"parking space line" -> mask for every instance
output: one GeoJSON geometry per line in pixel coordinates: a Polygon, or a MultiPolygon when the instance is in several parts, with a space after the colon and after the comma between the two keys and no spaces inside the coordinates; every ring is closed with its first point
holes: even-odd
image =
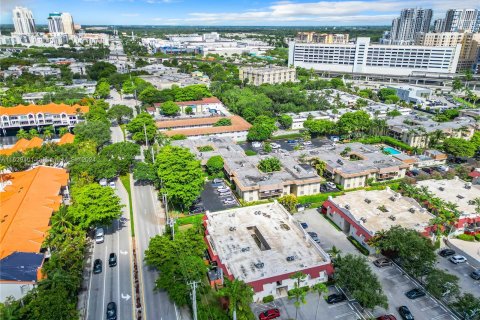
{"type": "Polygon", "coordinates": [[[431,319],[432,320],[436,320],[440,319],[451,316],[447,313],[443,313],[445,314],[442,314],[431,319]]]}
{"type": "Polygon", "coordinates": [[[434,306],[426,307],[419,310],[424,311],[429,310],[440,307],[437,305],[432,305],[434,306]]]}
{"type": "Polygon", "coordinates": [[[352,311],[350,312],[345,313],[335,316],[335,319],[342,318],[346,317],[347,316],[355,314],[356,313],[352,311]]]}
{"type": "Polygon", "coordinates": [[[345,303],[340,303],[334,304],[330,306],[327,307],[330,309],[335,308],[340,306],[344,306],[349,303],[343,302],[345,303]]]}

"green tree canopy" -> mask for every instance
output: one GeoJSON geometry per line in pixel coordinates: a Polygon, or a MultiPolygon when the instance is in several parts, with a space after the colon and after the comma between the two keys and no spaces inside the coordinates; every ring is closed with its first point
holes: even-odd
{"type": "Polygon", "coordinates": [[[274,157],[269,157],[271,158],[266,158],[259,161],[258,167],[260,171],[267,173],[281,170],[281,163],[279,159],[274,157]]]}
{"type": "Polygon", "coordinates": [[[100,61],[96,62],[91,66],[87,68],[87,73],[90,78],[97,81],[102,78],[107,78],[112,74],[116,73],[117,69],[116,69],[115,65],[109,63],[107,62],[100,61]]]}
{"type": "Polygon", "coordinates": [[[117,169],[117,174],[122,175],[128,173],[130,168],[133,164],[135,160],[135,156],[140,155],[140,146],[134,143],[130,142],[119,142],[107,146],[102,149],[99,156],[105,157],[111,164],[111,165],[117,169]]]}
{"type": "Polygon", "coordinates": [[[217,127],[220,126],[231,126],[232,124],[232,123],[231,119],[227,118],[223,118],[219,119],[216,123],[215,122],[213,126],[217,127]]]}
{"type": "Polygon", "coordinates": [[[110,85],[107,80],[103,79],[97,83],[96,89],[94,95],[95,97],[102,98],[102,99],[107,98],[110,94],[110,85]]]}
{"type": "Polygon", "coordinates": [[[159,177],[163,182],[163,186],[159,192],[166,192],[170,201],[177,206],[184,208],[188,208],[199,195],[203,189],[204,181],[204,177],[200,163],[188,149],[174,146],[165,146],[160,151],[156,159],[157,172],[159,177]]]}
{"type": "Polygon", "coordinates": [[[444,150],[449,154],[450,154],[457,157],[473,157],[476,151],[476,146],[471,142],[461,138],[448,138],[444,140],[443,145],[444,150]]]}
{"type": "Polygon", "coordinates": [[[309,132],[312,136],[325,135],[333,133],[336,131],[336,126],[334,122],[327,120],[321,119],[317,119],[319,120],[307,120],[304,122],[304,126],[309,132]]]}
{"type": "Polygon", "coordinates": [[[92,121],[90,122],[83,122],[78,124],[74,127],[75,141],[76,143],[90,140],[95,142],[98,147],[102,146],[109,142],[111,138],[111,134],[110,130],[109,125],[103,122],[99,121],[92,121]]]}
{"type": "Polygon", "coordinates": [[[254,292],[251,286],[240,280],[235,279],[231,281],[227,279],[225,281],[225,286],[218,292],[219,296],[227,297],[229,301],[229,314],[232,318],[240,320],[252,320],[255,318],[250,308],[250,304],[253,302],[253,298],[254,292]],[[233,316],[235,312],[235,317],[233,316]]]}
{"type": "Polygon", "coordinates": [[[124,119],[131,119],[133,116],[133,109],[125,105],[114,105],[108,110],[107,114],[108,118],[112,120],[116,120],[117,124],[122,124],[124,119]]]}
{"type": "Polygon", "coordinates": [[[284,114],[278,118],[278,121],[280,125],[283,129],[289,129],[292,127],[293,121],[292,117],[288,115],[284,114]]]}
{"type": "Polygon", "coordinates": [[[138,143],[145,143],[145,130],[146,132],[147,138],[149,142],[153,141],[156,135],[156,129],[155,122],[152,116],[146,112],[142,112],[135,117],[132,121],[128,123],[126,128],[132,135],[132,139],[138,143]]]}
{"type": "Polygon", "coordinates": [[[213,176],[222,176],[222,175],[224,164],[223,158],[221,156],[217,155],[217,156],[210,157],[206,164],[206,169],[209,174],[213,176]]]}
{"type": "Polygon", "coordinates": [[[120,200],[115,194],[113,189],[109,187],[103,187],[98,184],[94,183],[85,186],[72,189],[73,204],[68,209],[77,225],[84,229],[102,225],[108,225],[115,219],[121,217],[122,207],[120,200]]]}
{"type": "Polygon", "coordinates": [[[152,164],[143,162],[137,162],[134,167],[133,176],[135,180],[147,182],[151,183],[155,182],[158,178],[156,173],[155,168],[152,164]]]}
{"type": "Polygon", "coordinates": [[[180,107],[175,103],[172,101],[169,101],[162,103],[161,108],[162,115],[163,114],[167,116],[172,116],[176,115],[180,111],[180,107]]]}

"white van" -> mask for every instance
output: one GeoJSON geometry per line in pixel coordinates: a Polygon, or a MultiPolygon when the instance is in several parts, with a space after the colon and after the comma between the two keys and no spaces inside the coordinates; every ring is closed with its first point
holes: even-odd
{"type": "Polygon", "coordinates": [[[104,242],[104,232],[103,228],[100,227],[95,230],[95,241],[98,245],[99,244],[104,242]]]}

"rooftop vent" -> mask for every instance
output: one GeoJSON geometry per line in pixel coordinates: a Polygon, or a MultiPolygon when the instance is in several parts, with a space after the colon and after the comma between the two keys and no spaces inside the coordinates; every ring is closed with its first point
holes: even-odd
{"type": "Polygon", "coordinates": [[[371,203],[371,200],[367,198],[365,198],[364,201],[369,204],[371,203]]]}
{"type": "Polygon", "coordinates": [[[350,209],[350,205],[346,204],[345,207],[345,209],[350,209]]]}
{"type": "Polygon", "coordinates": [[[368,222],[366,221],[368,220],[364,217],[361,217],[360,220],[364,223],[368,222]]]}
{"type": "Polygon", "coordinates": [[[412,207],[412,208],[409,209],[409,212],[414,213],[415,213],[416,209],[412,207]]]}
{"type": "Polygon", "coordinates": [[[465,197],[459,194],[458,196],[457,194],[457,198],[462,199],[465,197]]]}
{"type": "Polygon", "coordinates": [[[241,252],[245,252],[250,251],[250,247],[245,247],[241,249],[241,252]]]}
{"type": "Polygon", "coordinates": [[[390,219],[393,221],[397,220],[396,219],[396,217],[392,215],[390,215],[389,218],[390,219]]]}
{"type": "Polygon", "coordinates": [[[289,262],[294,261],[295,260],[295,256],[289,256],[285,259],[289,262]]]}
{"type": "Polygon", "coordinates": [[[262,269],[264,267],[264,263],[260,261],[254,264],[254,266],[258,269],[262,269]]]}
{"type": "Polygon", "coordinates": [[[440,192],[441,191],[444,191],[446,189],[443,187],[439,187],[440,192]]]}
{"type": "Polygon", "coordinates": [[[230,226],[229,231],[235,231],[236,229],[236,227],[231,227],[230,226]]]}
{"type": "Polygon", "coordinates": [[[396,201],[396,197],[395,196],[391,196],[390,199],[391,201],[395,202],[396,201]]]}
{"type": "Polygon", "coordinates": [[[467,189],[471,189],[472,184],[469,182],[468,181],[465,185],[466,190],[467,189]]]}
{"type": "Polygon", "coordinates": [[[262,212],[257,210],[257,211],[254,212],[255,215],[261,215],[262,213],[262,212]]]}

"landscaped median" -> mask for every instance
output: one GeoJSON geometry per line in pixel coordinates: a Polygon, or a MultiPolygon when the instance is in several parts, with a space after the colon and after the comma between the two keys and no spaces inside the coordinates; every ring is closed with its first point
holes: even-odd
{"type": "Polygon", "coordinates": [[[134,221],[132,203],[131,189],[130,180],[130,174],[128,174],[120,176],[120,180],[125,188],[128,194],[129,200],[130,223],[131,227],[131,232],[133,238],[135,236],[134,225],[134,221]]]}

